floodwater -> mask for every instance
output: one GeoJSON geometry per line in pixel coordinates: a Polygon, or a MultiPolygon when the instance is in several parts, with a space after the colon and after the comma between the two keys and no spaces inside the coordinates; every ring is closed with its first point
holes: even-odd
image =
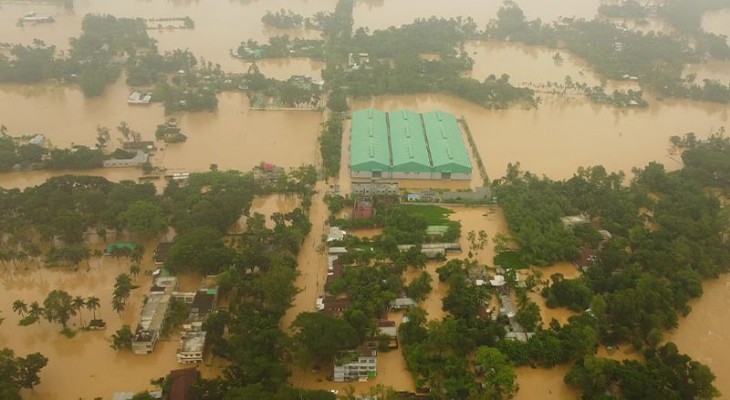
{"type": "Polygon", "coordinates": [[[550,369],[535,368],[527,367],[520,367],[516,369],[518,380],[519,390],[514,400],[552,399],[559,400],[580,398],[578,391],[563,383],[563,379],[569,368],[568,366],[559,365],[550,369]]]}
{"type": "MultiPolygon", "coordinates": [[[[507,163],[519,161],[524,169],[555,178],[569,178],[579,166],[602,164],[610,171],[626,171],[656,160],[671,170],[680,167],[679,160],[668,152],[668,137],[693,131],[701,138],[728,123],[728,106],[672,100],[648,99],[652,106],[639,110],[623,110],[589,104],[581,97],[542,95],[539,109],[488,110],[454,97],[438,94],[424,94],[410,97],[388,96],[351,102],[352,108],[374,107],[386,110],[409,108],[422,112],[440,109],[466,117],[491,179],[503,176],[507,163]]],[[[178,367],[174,359],[177,341],[161,342],[154,354],[144,357],[114,352],[108,345],[108,337],[124,323],[135,324],[143,296],[133,296],[121,317],[112,314],[109,304],[115,275],[127,271],[127,263],[106,258],[74,271],[61,271],[0,265],[0,310],[6,320],[0,332],[0,347],[12,347],[19,356],[38,350],[51,359],[41,375],[42,383],[23,397],[44,400],[108,397],[114,392],[150,389],[149,380],[178,367]],[[17,327],[18,316],[11,311],[11,303],[16,299],[41,301],[52,288],[62,288],[74,295],[95,295],[103,299],[101,312],[108,324],[106,331],[81,333],[71,340],[58,334],[59,327],[45,322],[29,327],[17,327]]],[[[245,71],[250,64],[230,57],[229,52],[249,37],[262,42],[279,33],[316,39],[320,33],[300,30],[284,31],[265,28],[259,20],[267,10],[290,9],[306,16],[333,8],[337,0],[211,0],[217,4],[188,0],[77,0],[73,12],[49,5],[4,4],[0,10],[0,37],[3,42],[30,44],[36,38],[68,50],[68,37],[79,36],[82,16],[90,12],[113,14],[122,17],[193,17],[196,29],[151,31],[161,50],[185,48],[229,71],[245,71]],[[32,11],[56,15],[56,23],[16,26],[17,19],[32,11]]],[[[223,93],[217,111],[176,115],[189,142],[160,148],[152,162],[171,171],[201,171],[216,163],[220,168],[246,170],[264,160],[286,167],[318,163],[317,137],[324,117],[316,112],[251,111],[243,93],[223,93]]],[[[53,85],[0,85],[0,120],[13,136],[43,132],[56,147],[95,143],[97,125],[113,128],[125,120],[148,141],[165,118],[162,106],[132,107],[125,104],[129,91],[121,78],[100,98],[86,100],[77,88],[53,85]]],[[[713,367],[720,390],[730,394],[730,350],[721,316],[730,302],[730,277],[705,284],[705,296],[691,304],[694,310],[669,337],[685,352],[713,367]]],[[[599,80],[582,61],[561,50],[562,64],[557,66],[552,57],[556,50],[495,43],[470,42],[466,46],[476,61],[474,79],[508,72],[514,83],[561,81],[569,74],[574,81],[592,84],[599,80]]],[[[414,18],[472,16],[481,28],[495,16],[502,0],[464,0],[419,2],[417,6],[410,0],[357,0],[355,10],[355,27],[378,29],[411,22],[414,18]]],[[[299,312],[313,311],[326,277],[326,258],[320,238],[326,231],[327,206],[321,201],[327,186],[320,181],[310,213],[313,227],[298,258],[301,274],[296,283],[302,290],[281,323],[286,330],[299,312]]],[[[578,395],[562,383],[566,366],[550,370],[518,368],[520,390],[517,399],[568,399],[578,395]]],[[[462,222],[463,245],[468,231],[484,229],[490,236],[490,244],[476,256],[481,263],[492,264],[491,238],[508,228],[499,208],[454,208],[453,218],[462,222]]],[[[594,17],[600,0],[518,0],[527,17],[552,21],[561,16],[594,17]]],[[[381,354],[378,379],[355,385],[359,391],[380,383],[406,391],[414,388],[400,351],[381,354]]],[[[296,58],[285,60],[258,60],[262,73],[282,80],[296,74],[318,78],[323,65],[319,62],[296,58]]],[[[22,188],[41,183],[49,177],[73,171],[0,174],[0,186],[22,188]]],[[[424,303],[430,318],[442,318],[441,299],[449,287],[439,283],[435,271],[442,263],[429,262],[426,269],[434,278],[434,290],[424,303]]],[[[728,63],[712,62],[688,67],[684,74],[697,73],[698,77],[728,81],[728,63]]],[[[729,35],[730,10],[707,13],[702,26],[710,32],[729,35]]],[[[293,368],[292,385],[340,389],[319,375],[293,368]]],[[[295,206],[288,199],[271,196],[255,200],[253,210],[268,214],[295,206]]],[[[135,169],[83,170],[113,180],[136,179],[142,172],[135,169]]],[[[570,264],[541,268],[545,280],[554,272],[578,274],[570,264]]],[[[541,307],[543,318],[568,319],[569,312],[541,307]]],[[[628,28],[640,30],[663,30],[667,27],[650,20],[648,25],[628,28]]],[[[333,181],[349,194],[349,172],[333,181]]],[[[139,276],[137,294],[146,291],[150,284],[148,276],[139,276]]],[[[403,187],[428,189],[430,182],[406,181],[403,187]]],[[[471,182],[450,183],[454,189],[477,186],[478,177],[471,182]]],[[[616,358],[638,357],[621,349],[610,356],[616,358]]],[[[219,368],[200,366],[206,376],[215,375],[219,368]]],[[[194,289],[197,277],[187,277],[182,285],[194,289]]],[[[347,146],[343,146],[343,171],[347,171],[347,146]]],[[[148,254],[142,267],[150,269],[148,254]]]]}
{"type": "Polygon", "coordinates": [[[727,329],[727,311],[730,307],[730,276],[726,274],[718,279],[704,284],[704,292],[701,298],[691,302],[692,311],[687,317],[680,320],[679,326],[675,331],[665,335],[666,340],[676,343],[680,351],[709,366],[717,378],[714,385],[722,392],[724,398],[730,395],[730,336],[727,329]]]}
{"type": "Polygon", "coordinates": [[[498,77],[504,73],[508,74],[513,84],[523,86],[527,84],[543,84],[549,82],[565,83],[566,76],[570,76],[573,82],[585,83],[591,86],[600,85],[600,78],[585,62],[568,52],[537,46],[527,46],[511,43],[487,41],[470,41],[465,43],[464,47],[467,53],[476,61],[470,74],[472,78],[482,81],[492,74],[498,77]],[[553,60],[554,54],[559,54],[563,61],[557,62],[553,60]],[[537,69],[535,65],[541,66],[537,69]]]}
{"type": "Polygon", "coordinates": [[[602,165],[610,172],[619,171],[630,173],[631,169],[655,161],[663,163],[668,170],[679,169],[682,161],[669,155],[669,137],[694,131],[700,138],[708,136],[710,132],[728,124],[729,109],[724,105],[695,102],[650,99],[650,106],[644,109],[619,109],[592,104],[583,99],[548,95],[541,97],[541,105],[536,109],[516,107],[506,110],[488,110],[466,101],[442,94],[423,94],[412,96],[386,96],[354,101],[352,109],[371,107],[386,110],[408,108],[421,112],[440,109],[466,118],[491,180],[504,175],[508,163],[520,162],[522,169],[553,178],[570,178],[579,166],[602,165]]]}
{"type": "Polygon", "coordinates": [[[703,29],[709,32],[730,37],[730,24],[727,23],[730,19],[730,9],[723,9],[720,10],[709,12],[703,16],[701,25],[703,29]]]}
{"type": "MultiPolygon", "coordinates": [[[[61,400],[81,398],[90,399],[98,397],[110,398],[115,391],[138,391],[155,389],[149,383],[150,379],[164,376],[172,369],[180,368],[175,356],[179,341],[175,335],[158,343],[153,354],[140,357],[127,351],[114,351],[110,346],[112,334],[124,324],[135,327],[143,302],[143,295],[150,287],[151,277],[142,273],[134,281],[139,288],[134,290],[125,310],[119,316],[113,312],[110,305],[115,276],[128,272],[130,262],[125,259],[117,260],[112,257],[105,257],[80,264],[78,270],[39,268],[34,261],[15,266],[10,263],[0,265],[2,276],[0,280],[1,299],[0,310],[5,320],[0,331],[0,347],[11,347],[19,357],[32,352],[39,352],[49,358],[48,364],[40,373],[41,383],[32,390],[23,390],[23,398],[38,400],[61,400]],[[100,299],[101,306],[96,314],[107,322],[107,328],[101,331],[77,332],[75,337],[70,339],[60,334],[60,325],[42,321],[31,326],[23,327],[18,325],[20,317],[12,311],[11,303],[16,300],[22,300],[29,304],[33,301],[41,302],[52,289],[64,290],[73,296],[87,297],[93,295],[100,299]]],[[[187,291],[195,290],[200,282],[200,276],[186,275],[180,278],[180,289],[187,291]]],[[[157,268],[151,263],[151,251],[153,245],[149,244],[141,266],[143,271],[157,268]]],[[[219,373],[219,363],[215,361],[211,367],[203,365],[199,367],[205,376],[213,376],[219,373]]],[[[69,327],[76,330],[79,326],[79,316],[73,316],[69,322],[69,327]]],[[[92,312],[82,309],[81,318],[87,322],[92,318],[92,312]]]]}
{"type": "MultiPolygon", "coordinates": [[[[191,172],[208,170],[211,164],[218,164],[220,169],[248,170],[264,161],[288,168],[308,164],[315,164],[318,158],[317,140],[322,119],[321,112],[301,111],[294,112],[249,110],[249,99],[241,92],[227,92],[220,95],[218,109],[213,112],[186,113],[177,115],[182,132],[188,136],[188,142],[162,146],[152,158],[152,164],[170,170],[191,172]]],[[[3,111],[2,122],[8,129],[8,134],[15,136],[43,133],[55,147],[68,147],[73,144],[95,145],[98,125],[111,129],[113,147],[123,137],[115,130],[121,121],[126,121],[132,129],[141,132],[143,140],[154,140],[155,125],[165,122],[164,110],[160,104],[134,107],[125,103],[129,90],[122,79],[108,87],[104,96],[87,100],[77,88],[52,85],[0,85],[0,107],[3,111]]],[[[103,172],[112,176],[121,174],[117,172],[103,172]]],[[[38,174],[42,176],[47,174],[34,172],[28,175],[38,174]]]]}
{"type": "Polygon", "coordinates": [[[711,60],[700,64],[692,64],[685,66],[683,73],[685,77],[690,74],[696,74],[695,82],[701,84],[704,79],[716,80],[726,85],[730,84],[730,61],[711,60]]]}
{"type": "Polygon", "coordinates": [[[135,0],[117,1],[95,0],[76,0],[74,11],[68,11],[61,7],[32,4],[4,4],[0,14],[0,36],[3,42],[29,44],[37,38],[63,49],[68,49],[68,38],[79,36],[81,29],[81,20],[86,13],[109,14],[119,17],[132,17],[153,18],[190,16],[195,22],[195,29],[152,30],[149,35],[158,40],[158,46],[162,51],[183,48],[191,50],[196,56],[220,65],[226,71],[245,71],[244,64],[230,56],[230,49],[236,49],[241,42],[251,39],[266,43],[269,36],[287,34],[292,37],[318,38],[319,32],[296,30],[284,31],[265,28],[260,18],[269,10],[289,9],[308,18],[320,11],[332,11],[337,0],[293,0],[237,1],[218,0],[213,2],[174,0],[135,0]],[[43,14],[56,14],[56,22],[47,24],[26,24],[22,27],[16,26],[17,20],[26,14],[34,11],[43,14]]]}

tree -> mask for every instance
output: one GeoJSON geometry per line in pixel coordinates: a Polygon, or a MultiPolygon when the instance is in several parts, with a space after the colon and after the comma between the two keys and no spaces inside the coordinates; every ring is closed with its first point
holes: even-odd
{"type": "Polygon", "coordinates": [[[208,226],[195,228],[187,232],[180,234],[171,247],[167,258],[165,262],[166,266],[174,270],[182,270],[187,268],[195,270],[204,274],[213,274],[218,272],[221,268],[230,264],[232,260],[232,250],[226,247],[222,241],[220,232],[208,226]]]}
{"type": "Polygon", "coordinates": [[[68,321],[75,314],[75,310],[72,304],[72,297],[67,292],[60,290],[52,290],[44,301],[44,318],[50,322],[60,322],[65,329],[68,321]]]}
{"type": "Polygon", "coordinates": [[[27,305],[23,300],[15,300],[12,305],[12,308],[14,312],[18,313],[21,317],[22,318],[24,317],[28,310],[27,305]]]}
{"type": "Polygon", "coordinates": [[[132,348],[132,344],[134,336],[129,325],[125,324],[118,330],[112,335],[112,342],[111,347],[116,350],[126,349],[128,350],[132,348]]]}
{"type": "Polygon", "coordinates": [[[131,204],[124,212],[119,215],[119,222],[123,224],[127,229],[137,236],[143,239],[150,239],[164,231],[167,227],[168,223],[163,211],[158,205],[146,200],[138,200],[131,204]]]}
{"type": "Polygon", "coordinates": [[[72,301],[72,306],[76,313],[78,314],[79,318],[79,323],[81,327],[83,324],[82,316],[81,311],[86,305],[85,299],[83,297],[79,296],[75,296],[72,301]]]}
{"type": "Polygon", "coordinates": [[[306,365],[313,361],[318,362],[328,362],[342,350],[349,349],[358,344],[358,335],[354,328],[344,321],[322,313],[300,313],[292,324],[292,328],[295,333],[294,340],[299,350],[299,357],[301,362],[306,365]]]}
{"type": "Polygon", "coordinates": [[[94,296],[89,296],[86,300],[86,307],[93,312],[93,317],[95,321],[97,319],[96,314],[97,309],[100,308],[100,299],[94,296]]]}
{"type": "Polygon", "coordinates": [[[45,312],[44,308],[42,308],[38,302],[34,301],[30,305],[28,313],[28,317],[31,321],[35,322],[39,322],[41,317],[43,316],[45,312]]]}
{"type": "Polygon", "coordinates": [[[516,374],[508,357],[495,348],[483,346],[477,349],[475,357],[475,365],[479,366],[484,373],[484,378],[482,386],[484,396],[478,397],[480,399],[500,400],[513,398],[519,388],[516,381],[516,374]]]}
{"type": "Polygon", "coordinates": [[[48,359],[39,353],[33,353],[28,355],[24,358],[20,357],[15,357],[14,353],[11,349],[5,348],[0,351],[0,397],[4,399],[20,399],[19,389],[24,388],[30,389],[39,384],[40,380],[39,374],[41,370],[47,365],[48,359]]]}
{"type": "Polygon", "coordinates": [[[134,277],[135,281],[141,271],[141,269],[139,265],[137,264],[132,264],[131,266],[130,264],[129,273],[134,277]]]}

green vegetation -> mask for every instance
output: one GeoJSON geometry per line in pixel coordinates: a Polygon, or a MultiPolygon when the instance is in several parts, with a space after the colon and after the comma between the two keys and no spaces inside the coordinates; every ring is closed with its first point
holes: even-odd
{"type": "MultiPolygon", "coordinates": [[[[586,60],[603,76],[610,79],[623,80],[634,77],[645,87],[663,96],[686,98],[697,100],[724,103],[730,102],[730,86],[707,79],[700,84],[682,77],[682,70],[686,64],[702,61],[707,56],[723,59],[730,57],[730,48],[724,39],[705,33],[697,33],[694,38],[698,45],[692,48],[687,40],[676,36],[661,35],[654,32],[644,33],[626,30],[606,21],[564,20],[555,24],[543,24],[540,20],[528,21],[520,8],[515,3],[501,7],[498,17],[487,26],[483,36],[490,39],[515,41],[533,45],[544,45],[556,48],[564,48],[586,60]]],[[[669,9],[680,3],[693,12],[684,15],[692,15],[703,7],[696,7],[694,2],[676,0],[664,9],[669,9]]],[[[593,90],[587,92],[588,98],[603,98],[600,92],[593,90]]],[[[636,102],[641,103],[637,98],[630,98],[636,102]]],[[[621,97],[614,100],[621,103],[621,97]]]]}
{"type": "Polygon", "coordinates": [[[641,19],[649,16],[649,9],[636,1],[630,0],[622,2],[621,4],[603,4],[599,6],[598,13],[606,17],[613,18],[626,18],[641,19]]]}
{"type": "Polygon", "coordinates": [[[288,35],[280,36],[270,37],[268,43],[264,44],[258,42],[252,39],[240,43],[233,56],[250,61],[266,58],[305,57],[317,60],[324,60],[324,40],[295,38],[291,39],[288,35]]]}
{"type": "Polygon", "coordinates": [[[116,350],[131,350],[133,341],[134,335],[129,325],[125,324],[118,330],[113,334],[111,338],[112,340],[111,347],[116,350]]]}
{"type": "Polygon", "coordinates": [[[292,10],[286,10],[282,9],[274,14],[268,10],[261,20],[265,25],[280,29],[291,29],[304,27],[305,21],[309,22],[302,15],[294,13],[292,10]]]}
{"type": "Polygon", "coordinates": [[[323,128],[319,140],[321,157],[322,157],[326,177],[333,177],[339,174],[342,150],[343,123],[341,114],[333,113],[327,121],[323,124],[323,128]]]}
{"type": "Polygon", "coordinates": [[[13,351],[7,347],[0,350],[0,397],[9,400],[21,400],[20,389],[31,389],[40,383],[39,373],[47,365],[48,359],[39,353],[34,353],[30,354],[25,357],[16,357],[13,351]]]}
{"type": "Polygon", "coordinates": [[[701,21],[702,17],[706,12],[726,8],[730,8],[730,3],[726,0],[671,0],[666,2],[658,10],[659,15],[679,30],[686,33],[690,33],[701,30],[701,21]]]}

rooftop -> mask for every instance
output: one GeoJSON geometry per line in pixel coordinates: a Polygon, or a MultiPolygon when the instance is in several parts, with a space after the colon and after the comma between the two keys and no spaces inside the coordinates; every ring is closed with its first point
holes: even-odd
{"type": "Polygon", "coordinates": [[[352,113],[352,126],[351,165],[356,168],[360,166],[370,169],[380,167],[384,170],[388,169],[391,163],[390,149],[388,143],[388,134],[386,116],[384,112],[372,109],[366,109],[352,113]]]}
{"type": "Polygon", "coordinates": [[[420,115],[410,110],[401,110],[388,113],[389,128],[393,161],[393,171],[430,172],[431,168],[431,163],[429,154],[424,135],[423,127],[420,115]]]}
{"type": "Polygon", "coordinates": [[[206,337],[206,332],[202,331],[195,331],[186,333],[181,342],[181,347],[179,352],[183,352],[187,353],[192,352],[201,352],[204,348],[206,337]]]}
{"type": "Polygon", "coordinates": [[[441,172],[471,173],[472,167],[468,151],[464,142],[462,134],[455,117],[451,114],[439,111],[435,111],[422,114],[431,156],[433,167],[441,172]]]}
{"type": "Polygon", "coordinates": [[[145,331],[158,331],[161,329],[170,300],[170,294],[154,293],[150,293],[144,306],[140,318],[138,327],[145,331]]]}

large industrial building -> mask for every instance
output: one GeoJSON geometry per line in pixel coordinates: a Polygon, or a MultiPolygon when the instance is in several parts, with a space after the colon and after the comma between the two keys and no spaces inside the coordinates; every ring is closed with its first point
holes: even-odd
{"type": "Polygon", "coordinates": [[[372,109],[355,111],[352,116],[351,141],[351,177],[356,178],[420,179],[447,180],[471,180],[472,167],[468,152],[456,118],[451,114],[439,111],[420,114],[409,110],[400,110],[387,113],[372,109]]]}

